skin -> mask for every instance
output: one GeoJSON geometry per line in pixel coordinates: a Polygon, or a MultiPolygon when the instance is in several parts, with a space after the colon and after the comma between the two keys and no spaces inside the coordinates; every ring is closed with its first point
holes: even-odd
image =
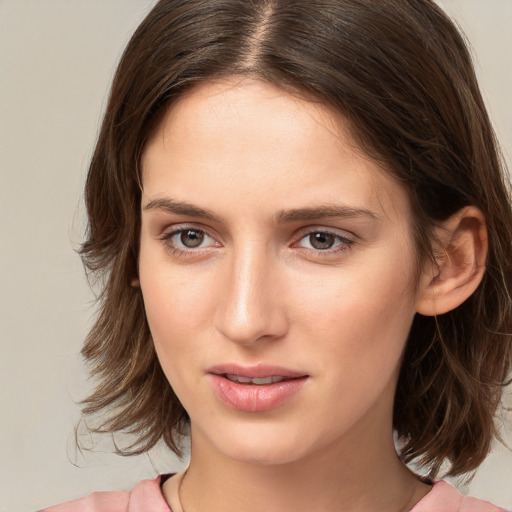
{"type": "MultiPolygon", "coordinates": [[[[297,98],[273,86],[252,80],[235,80],[199,85],[171,108],[146,145],[142,160],[143,186],[139,277],[148,319],[159,360],[168,379],[191,418],[192,448],[190,468],[181,493],[186,512],[209,510],[277,511],[307,509],[322,511],[361,511],[407,510],[431,489],[419,481],[398,459],[393,446],[392,421],[393,400],[404,344],[424,288],[415,286],[418,272],[412,239],[410,204],[404,188],[351,142],[345,122],[323,106],[297,98]],[[213,391],[207,368],[226,362],[244,365],[275,364],[308,375],[302,390],[273,410],[258,413],[235,410],[221,401],[213,391]],[[324,212],[315,218],[293,215],[279,222],[284,212],[325,207],[343,208],[344,215],[331,217],[324,212]],[[335,236],[320,239],[334,245],[320,249],[311,234],[328,232],[335,236]],[[189,208],[176,212],[176,203],[192,205],[212,213],[208,219],[189,208]],[[183,230],[193,230],[198,247],[187,247],[192,238],[182,237],[183,230]]],[[[177,495],[179,476],[166,481],[163,492],[175,512],[181,509],[177,495]]]]}

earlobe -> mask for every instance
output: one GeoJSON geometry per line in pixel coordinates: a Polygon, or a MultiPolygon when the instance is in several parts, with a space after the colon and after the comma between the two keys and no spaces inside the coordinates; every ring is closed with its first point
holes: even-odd
{"type": "Polygon", "coordinates": [[[476,289],[480,283],[484,274],[488,247],[487,230],[484,216],[480,209],[470,206],[462,209],[441,224],[436,230],[436,239],[434,245],[435,263],[429,260],[425,262],[419,285],[416,306],[417,312],[427,316],[433,316],[442,314],[454,309],[465,301],[476,289]]]}
{"type": "Polygon", "coordinates": [[[131,287],[138,288],[140,288],[140,281],[138,277],[133,277],[130,283],[131,287]]]}

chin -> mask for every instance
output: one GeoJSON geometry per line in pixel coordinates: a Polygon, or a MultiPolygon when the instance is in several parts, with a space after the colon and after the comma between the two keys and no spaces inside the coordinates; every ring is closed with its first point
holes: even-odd
{"type": "MultiPolygon", "coordinates": [[[[297,432],[286,432],[274,426],[268,425],[264,426],[260,425],[253,426],[241,425],[236,429],[224,429],[220,428],[207,439],[203,437],[202,442],[206,441],[216,451],[223,456],[238,462],[246,464],[267,466],[272,465],[279,465],[292,463],[306,456],[309,451],[303,437],[297,432]]],[[[193,444],[196,444],[196,433],[192,433],[193,444]]]]}
{"type": "Polygon", "coordinates": [[[283,446],[282,442],[273,446],[267,446],[260,444],[257,446],[250,446],[244,445],[230,446],[228,450],[225,450],[224,455],[235,461],[245,464],[264,466],[276,466],[294,463],[305,455],[299,451],[297,446],[290,448],[283,446]]]}

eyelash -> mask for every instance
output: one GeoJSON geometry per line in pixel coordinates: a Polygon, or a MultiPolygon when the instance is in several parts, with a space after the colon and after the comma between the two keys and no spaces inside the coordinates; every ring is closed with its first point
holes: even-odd
{"type": "MultiPolygon", "coordinates": [[[[310,230],[300,232],[298,241],[293,243],[291,247],[297,247],[301,248],[309,253],[314,253],[315,257],[328,257],[334,254],[343,252],[350,249],[355,240],[346,236],[340,234],[326,229],[308,229],[310,230]],[[334,237],[334,243],[337,244],[333,248],[323,249],[300,247],[300,242],[307,238],[316,234],[326,235],[334,237]]],[[[194,226],[183,226],[166,233],[160,238],[166,247],[173,255],[189,257],[194,256],[200,250],[209,249],[212,247],[184,248],[180,247],[172,240],[175,236],[180,235],[187,231],[192,231],[206,236],[214,240],[207,232],[206,230],[193,227],[194,226]]]]}

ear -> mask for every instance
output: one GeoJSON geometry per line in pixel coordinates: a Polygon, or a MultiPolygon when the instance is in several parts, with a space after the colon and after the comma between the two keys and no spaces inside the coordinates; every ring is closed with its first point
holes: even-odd
{"type": "Polygon", "coordinates": [[[454,309],[465,301],[477,288],[483,277],[488,248],[487,230],[484,216],[480,209],[470,206],[462,209],[441,224],[435,231],[434,249],[435,263],[430,260],[426,261],[420,279],[417,297],[416,308],[418,313],[428,316],[440,315],[454,309]]]}
{"type": "Polygon", "coordinates": [[[140,288],[140,282],[139,277],[133,277],[130,283],[131,287],[138,288],[140,288]]]}

